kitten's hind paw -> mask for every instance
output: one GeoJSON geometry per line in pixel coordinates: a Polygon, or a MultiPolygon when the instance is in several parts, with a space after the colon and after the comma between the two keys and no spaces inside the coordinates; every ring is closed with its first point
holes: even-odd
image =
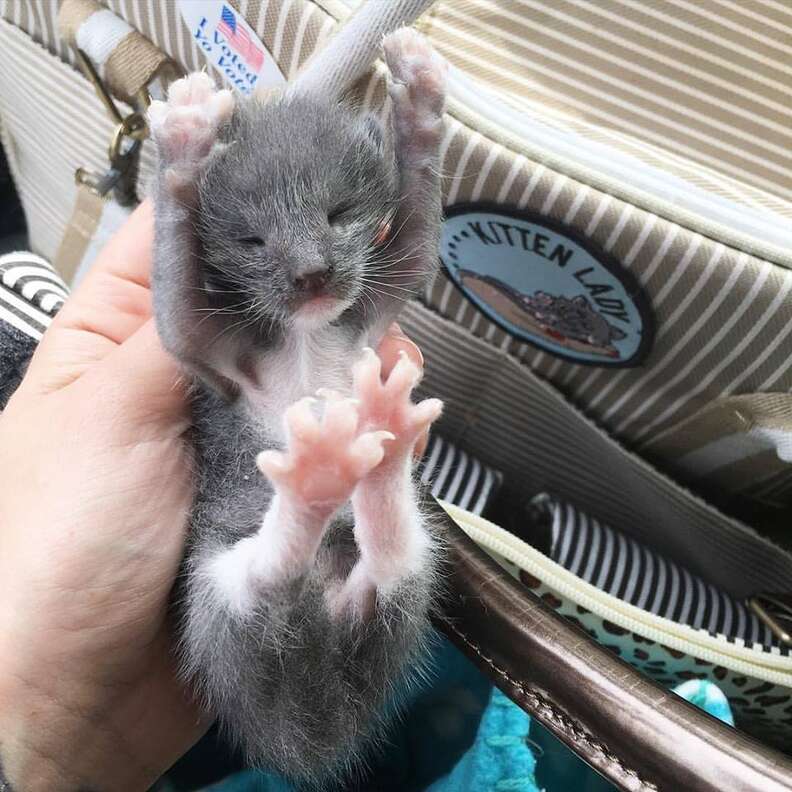
{"type": "Polygon", "coordinates": [[[394,438],[385,448],[385,463],[393,461],[400,464],[411,456],[417,442],[439,416],[442,410],[442,402],[437,399],[427,399],[415,405],[411,400],[411,394],[421,377],[422,371],[402,352],[398,361],[386,379],[382,381],[380,360],[372,349],[366,349],[363,356],[353,368],[354,392],[360,403],[359,411],[361,424],[364,429],[390,432],[394,438]]]}

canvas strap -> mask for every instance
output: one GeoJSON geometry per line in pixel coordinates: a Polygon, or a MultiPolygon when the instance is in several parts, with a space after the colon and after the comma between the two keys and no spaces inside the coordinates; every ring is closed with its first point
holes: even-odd
{"type": "Polygon", "coordinates": [[[331,96],[338,96],[364,74],[378,56],[383,37],[403,26],[410,24],[432,5],[435,0],[393,0],[389,2],[364,2],[325,47],[308,60],[295,81],[294,88],[331,96]]]}
{"type": "Polygon", "coordinates": [[[162,96],[167,83],[180,73],[179,67],[165,54],[122,19],[93,0],[64,0],[58,15],[59,30],[64,39],[76,50],[80,64],[116,125],[108,150],[108,167],[104,172],[92,173],[80,168],[76,170],[77,195],[73,211],[55,257],[55,264],[61,274],[69,281],[75,278],[87,256],[96,246],[97,232],[103,230],[101,237],[106,238],[129,212],[119,207],[128,207],[136,201],[135,183],[140,142],[147,136],[144,113],[152,96],[162,96]],[[117,104],[115,98],[133,106],[132,112],[117,104]],[[116,199],[115,204],[107,199],[112,192],[116,199]]]}
{"type": "Polygon", "coordinates": [[[55,256],[53,263],[61,277],[73,287],[77,285],[100,249],[126,220],[133,209],[122,205],[101,195],[85,184],[78,184],[74,208],[55,256]]]}
{"type": "Polygon", "coordinates": [[[58,272],[67,282],[71,282],[81,262],[100,221],[105,201],[105,196],[101,196],[86,185],[80,184],[77,189],[77,195],[73,211],[58,249],[53,263],[58,272]]]}
{"type": "Polygon", "coordinates": [[[781,460],[787,463],[792,461],[792,396],[785,393],[757,393],[728,397],[715,401],[684,421],[671,427],[645,444],[641,449],[650,453],[660,453],[668,458],[680,460],[693,472],[705,475],[713,469],[757,453],[756,445],[763,442],[774,449],[781,460]]]}
{"type": "Polygon", "coordinates": [[[788,494],[792,488],[792,397],[787,392],[753,393],[723,397],[707,404],[693,414],[670,426],[651,438],[640,447],[640,452],[650,459],[660,460],[682,478],[715,491],[736,494],[750,502],[774,509],[781,509],[789,502],[788,494]]]}
{"type": "Polygon", "coordinates": [[[142,91],[162,77],[168,79],[180,71],[176,63],[124,20],[94,0],[64,0],[59,11],[58,20],[60,34],[69,44],[85,53],[98,68],[99,72],[112,94],[121,100],[130,104],[136,103],[142,91]]]}

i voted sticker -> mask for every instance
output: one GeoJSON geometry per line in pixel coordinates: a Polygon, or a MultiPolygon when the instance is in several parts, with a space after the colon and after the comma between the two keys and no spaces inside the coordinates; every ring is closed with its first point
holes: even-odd
{"type": "Polygon", "coordinates": [[[441,259],[452,280],[471,301],[492,320],[516,337],[555,355],[586,365],[631,367],[638,365],[652,347],[653,319],[649,303],[635,279],[608,254],[586,239],[578,237],[572,230],[550,220],[497,206],[466,205],[447,209],[441,237],[441,259]]]}
{"type": "Polygon", "coordinates": [[[255,88],[279,86],[287,82],[272,56],[244,18],[230,4],[216,0],[179,0],[179,9],[182,17],[196,43],[208,60],[216,66],[229,84],[244,95],[250,95],[255,88]]]}

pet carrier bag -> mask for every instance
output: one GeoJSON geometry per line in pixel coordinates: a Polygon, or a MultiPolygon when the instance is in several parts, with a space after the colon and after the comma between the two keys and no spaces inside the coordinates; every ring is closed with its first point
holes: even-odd
{"type": "Polygon", "coordinates": [[[3,143],[27,217],[31,247],[71,280],[145,191],[154,156],[142,112],[174,74],[206,68],[217,81],[243,93],[272,91],[299,75],[332,86],[345,85],[362,108],[387,113],[384,67],[375,61],[382,35],[402,24],[414,24],[449,62],[449,93],[441,155],[445,212],[438,274],[400,320],[429,362],[421,390],[446,402],[445,414],[425,464],[449,546],[451,595],[437,627],[497,688],[615,786],[625,790],[792,790],[792,398],[792,102],[792,9],[780,2],[589,0],[112,0],[14,1],[3,3],[0,25],[0,117],[3,143]],[[737,724],[731,729],[670,692],[691,679],[712,682],[724,692],[737,724]],[[224,16],[245,32],[250,50],[230,65],[216,34],[224,16]]]}

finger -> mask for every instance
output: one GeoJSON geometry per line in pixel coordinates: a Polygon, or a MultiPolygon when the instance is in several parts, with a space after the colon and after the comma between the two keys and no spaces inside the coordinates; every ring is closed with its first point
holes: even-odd
{"type": "Polygon", "coordinates": [[[270,481],[274,483],[280,480],[284,475],[292,470],[294,466],[293,463],[286,454],[276,450],[268,450],[259,453],[256,458],[256,463],[259,469],[270,481]]]}
{"type": "Polygon", "coordinates": [[[393,323],[388,330],[377,350],[382,366],[382,378],[387,379],[400,357],[400,353],[404,352],[412,363],[422,370],[424,362],[423,356],[418,346],[405,335],[398,324],[393,323]]]}
{"type": "Polygon", "coordinates": [[[429,429],[427,428],[417,440],[413,453],[413,457],[417,460],[419,460],[423,457],[427,447],[429,439],[429,429]]]}
{"type": "Polygon", "coordinates": [[[153,233],[153,212],[150,202],[145,201],[133,214],[100,253],[85,280],[67,301],[44,336],[31,364],[28,379],[45,391],[64,387],[81,375],[91,363],[104,357],[143,326],[151,315],[151,297],[149,287],[153,233]]]}
{"type": "Polygon", "coordinates": [[[412,391],[421,378],[422,371],[408,358],[405,350],[400,350],[398,360],[384,384],[385,396],[397,403],[408,399],[412,391]]]}
{"type": "Polygon", "coordinates": [[[314,412],[314,406],[318,401],[311,397],[304,397],[289,407],[284,414],[284,423],[288,439],[288,447],[293,451],[297,452],[317,442],[321,434],[321,428],[314,412]]]}
{"type": "Polygon", "coordinates": [[[363,433],[354,441],[350,449],[350,458],[355,476],[362,477],[375,468],[383,459],[385,452],[383,441],[391,441],[396,438],[392,433],[385,431],[363,433]]]}

